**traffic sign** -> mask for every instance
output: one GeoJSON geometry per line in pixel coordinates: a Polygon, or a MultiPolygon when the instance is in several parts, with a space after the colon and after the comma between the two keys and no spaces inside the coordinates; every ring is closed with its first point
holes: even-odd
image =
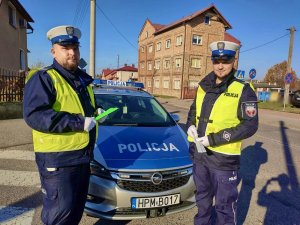
{"type": "Polygon", "coordinates": [[[235,73],[235,77],[239,79],[244,80],[245,75],[245,71],[241,70],[237,70],[236,75],[235,73]]]}
{"type": "Polygon", "coordinates": [[[291,73],[288,73],[288,75],[287,73],[284,79],[284,80],[286,84],[290,84],[293,80],[293,77],[291,73]]]}
{"type": "Polygon", "coordinates": [[[249,71],[249,75],[250,79],[254,79],[256,75],[256,70],[254,68],[249,71]]]}

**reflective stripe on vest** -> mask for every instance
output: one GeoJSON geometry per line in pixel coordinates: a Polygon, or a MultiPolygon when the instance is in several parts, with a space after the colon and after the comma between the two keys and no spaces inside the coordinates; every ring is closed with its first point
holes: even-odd
{"type": "MultiPolygon", "coordinates": [[[[244,85],[240,82],[234,81],[229,86],[225,93],[222,93],[217,99],[212,109],[209,119],[209,121],[206,128],[205,135],[208,135],[212,133],[216,133],[224,129],[236,126],[240,123],[240,121],[237,116],[238,106],[244,85]]],[[[210,150],[221,153],[231,155],[240,155],[241,149],[241,141],[236,141],[238,142],[234,142],[213,147],[212,146],[208,147],[210,150]]],[[[196,127],[198,127],[199,122],[199,118],[201,114],[201,108],[205,94],[206,94],[200,86],[198,88],[196,102],[196,127]]],[[[191,143],[193,141],[193,137],[188,137],[188,139],[191,143]]]]}
{"type": "MultiPolygon", "coordinates": [[[[33,130],[33,136],[34,152],[62,152],[67,151],[80,150],[87,146],[89,142],[89,133],[84,131],[80,132],[53,133],[46,133],[33,130]]],[[[74,90],[62,76],[54,69],[47,70],[47,72],[50,76],[52,80],[54,87],[56,90],[56,100],[52,107],[54,111],[62,111],[77,114],[85,115],[79,98],[77,94],[74,90]]],[[[88,85],[87,90],[88,90],[92,105],[95,107],[95,102],[92,87],[88,85]]]]}

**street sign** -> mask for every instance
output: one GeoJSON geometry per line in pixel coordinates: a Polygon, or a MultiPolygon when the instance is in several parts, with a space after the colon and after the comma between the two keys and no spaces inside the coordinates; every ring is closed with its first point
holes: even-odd
{"type": "Polygon", "coordinates": [[[249,71],[249,75],[250,79],[254,79],[256,75],[256,70],[254,68],[249,71]]]}
{"type": "Polygon", "coordinates": [[[245,75],[245,71],[241,70],[237,70],[236,75],[235,73],[235,77],[239,79],[244,80],[245,75]]]}
{"type": "Polygon", "coordinates": [[[286,84],[290,84],[293,80],[293,77],[291,73],[288,73],[288,75],[287,73],[284,79],[284,80],[286,84]]]}

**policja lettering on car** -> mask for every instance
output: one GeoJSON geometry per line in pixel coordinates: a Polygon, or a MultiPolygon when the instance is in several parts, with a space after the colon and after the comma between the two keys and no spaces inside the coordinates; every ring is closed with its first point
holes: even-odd
{"type": "Polygon", "coordinates": [[[137,144],[132,143],[125,145],[127,144],[118,144],[119,151],[120,153],[124,153],[124,150],[126,150],[130,152],[135,152],[140,151],[138,152],[153,151],[174,151],[174,150],[179,152],[179,150],[174,144],[170,143],[168,144],[164,143],[160,144],[156,143],[150,143],[146,142],[143,147],[141,144],[142,143],[135,143],[137,144]]]}

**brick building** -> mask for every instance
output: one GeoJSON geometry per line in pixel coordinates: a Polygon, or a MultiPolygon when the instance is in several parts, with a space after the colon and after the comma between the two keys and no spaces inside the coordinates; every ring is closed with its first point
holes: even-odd
{"type": "MultiPolygon", "coordinates": [[[[208,73],[212,70],[211,55],[209,44],[215,41],[222,40],[232,41],[240,44],[240,41],[235,38],[225,31],[232,28],[228,21],[222,15],[214,5],[208,7],[193,14],[176,21],[168,25],[154,24],[147,18],[140,32],[138,40],[138,61],[139,81],[144,82],[146,90],[153,94],[173,96],[180,98],[192,98],[194,95],[194,90],[200,80],[208,73]]],[[[235,67],[237,68],[237,59],[235,67]]],[[[238,60],[239,54],[236,55],[238,60]]]]}
{"type": "Polygon", "coordinates": [[[0,64],[1,74],[3,69],[11,70],[12,71],[27,70],[28,65],[27,61],[27,55],[28,51],[27,46],[27,34],[33,32],[33,29],[29,23],[30,22],[34,22],[32,18],[29,14],[24,8],[18,0],[0,0],[0,29],[1,33],[0,38],[0,64]]]}

